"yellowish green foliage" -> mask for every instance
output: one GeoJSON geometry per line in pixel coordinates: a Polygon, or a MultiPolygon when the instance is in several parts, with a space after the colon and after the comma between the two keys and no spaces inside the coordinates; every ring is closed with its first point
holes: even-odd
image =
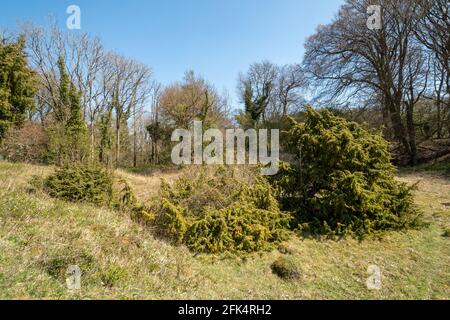
{"type": "Polygon", "coordinates": [[[255,170],[247,168],[248,171],[222,167],[212,168],[203,167],[189,171],[172,185],[163,184],[159,202],[154,209],[156,211],[155,224],[160,235],[167,237],[178,243],[184,243],[192,250],[197,252],[214,253],[232,252],[232,253],[257,251],[271,248],[273,244],[285,238],[289,220],[289,216],[281,212],[270,185],[264,178],[258,177],[255,170]]]}
{"type": "MultiPolygon", "coordinates": [[[[135,223],[129,215],[105,208],[83,203],[72,203],[52,198],[40,193],[28,193],[28,183],[33,175],[45,176],[53,172],[53,167],[0,162],[0,299],[74,299],[78,300],[107,299],[248,299],[292,299],[296,300],[315,299],[450,299],[449,273],[450,269],[449,238],[442,235],[450,226],[450,207],[446,205],[450,198],[450,180],[434,173],[422,172],[404,173],[399,179],[409,185],[421,181],[414,193],[415,200],[429,226],[416,230],[412,229],[385,233],[381,241],[378,237],[368,237],[362,241],[349,237],[336,241],[292,237],[283,244],[282,252],[289,251],[289,256],[301,272],[300,281],[286,281],[273,274],[270,266],[282,254],[277,250],[247,255],[243,258],[217,259],[189,252],[185,246],[175,246],[155,238],[146,225],[135,223]],[[81,290],[67,290],[65,272],[69,265],[78,265],[82,270],[81,290]],[[366,285],[369,265],[378,265],[382,273],[382,290],[369,290],[366,285]]],[[[162,177],[172,182],[180,174],[162,173],[152,177],[119,172],[130,184],[139,201],[148,199],[150,186],[153,193],[161,189],[157,178],[162,177]]]]}
{"type": "Polygon", "coordinates": [[[113,181],[112,176],[107,170],[86,165],[76,164],[58,169],[55,173],[46,178],[44,185],[45,190],[50,196],[64,200],[74,202],[86,202],[101,205],[111,205],[113,198],[113,181]]]}
{"type": "Polygon", "coordinates": [[[359,237],[382,230],[399,229],[417,224],[417,213],[414,207],[410,188],[396,181],[395,176],[396,171],[391,161],[388,144],[380,134],[367,131],[357,124],[336,116],[326,110],[320,112],[308,108],[305,123],[294,123],[288,133],[290,149],[296,158],[295,164],[282,163],[280,173],[274,179],[278,197],[283,209],[292,212],[295,218],[294,227],[306,232],[319,233],[330,235],[342,235],[350,233],[359,237]]]}

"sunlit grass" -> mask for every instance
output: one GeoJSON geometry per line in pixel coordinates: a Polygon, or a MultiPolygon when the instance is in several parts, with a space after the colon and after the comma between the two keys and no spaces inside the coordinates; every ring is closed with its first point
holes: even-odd
{"type": "MultiPolygon", "coordinates": [[[[42,193],[31,194],[27,192],[27,182],[33,175],[49,174],[53,168],[0,162],[0,299],[34,299],[47,298],[70,299],[110,298],[117,299],[346,299],[450,299],[450,238],[444,234],[450,227],[450,180],[435,174],[420,172],[402,174],[400,180],[410,183],[420,180],[415,200],[430,225],[419,230],[386,233],[382,238],[371,238],[360,242],[354,239],[337,241],[293,238],[283,246],[283,252],[288,252],[300,271],[301,277],[296,280],[282,280],[272,273],[271,264],[283,254],[277,251],[251,255],[244,260],[239,258],[219,259],[206,256],[195,256],[183,247],[177,247],[155,239],[147,228],[131,220],[127,214],[85,205],[75,205],[52,199],[42,193]],[[65,269],[67,264],[78,264],[82,270],[82,290],[69,292],[65,283],[65,269]],[[366,286],[368,265],[378,265],[382,273],[382,290],[369,291],[366,286]]],[[[120,175],[128,179],[142,201],[158,191],[159,177],[146,177],[121,171],[120,175]]]]}

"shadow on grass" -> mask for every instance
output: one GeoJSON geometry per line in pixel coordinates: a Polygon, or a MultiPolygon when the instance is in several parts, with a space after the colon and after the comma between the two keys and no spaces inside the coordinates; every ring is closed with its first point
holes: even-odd
{"type": "Polygon", "coordinates": [[[450,156],[447,157],[439,161],[435,161],[431,163],[423,164],[418,166],[412,167],[398,167],[399,173],[402,174],[424,173],[440,175],[443,178],[450,179],[450,156]]]}

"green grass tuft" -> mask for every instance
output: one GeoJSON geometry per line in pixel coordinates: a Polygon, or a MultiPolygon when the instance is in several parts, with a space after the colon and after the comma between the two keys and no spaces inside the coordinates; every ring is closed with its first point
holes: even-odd
{"type": "Polygon", "coordinates": [[[295,261],[292,257],[282,256],[272,263],[271,268],[272,272],[282,279],[287,280],[296,280],[300,279],[301,276],[301,272],[295,261]]]}

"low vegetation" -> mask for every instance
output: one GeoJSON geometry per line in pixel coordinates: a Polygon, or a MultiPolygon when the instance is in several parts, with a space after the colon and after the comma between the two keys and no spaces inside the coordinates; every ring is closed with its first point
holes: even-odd
{"type": "Polygon", "coordinates": [[[204,168],[191,170],[179,179],[172,185],[165,183],[162,188],[160,196],[160,203],[155,209],[156,214],[155,221],[159,233],[175,241],[184,243],[191,249],[197,252],[217,253],[230,252],[250,252],[272,248],[271,244],[278,242],[286,237],[286,231],[290,218],[286,213],[282,213],[274,196],[272,188],[266,180],[256,174],[256,170],[220,167],[212,169],[204,168]]]}
{"type": "Polygon", "coordinates": [[[301,276],[301,272],[295,261],[292,257],[287,256],[283,256],[274,261],[275,262],[271,265],[271,269],[273,272],[275,274],[281,278],[287,280],[296,280],[300,278],[301,276]]]}
{"type": "Polygon", "coordinates": [[[86,202],[98,205],[111,205],[113,200],[113,179],[111,173],[104,169],[97,167],[92,167],[87,165],[75,164],[58,169],[54,174],[46,178],[44,184],[44,189],[49,195],[63,200],[75,202],[86,202]]]}
{"type": "Polygon", "coordinates": [[[73,202],[82,202],[114,208],[127,213],[134,219],[153,227],[157,235],[176,244],[183,244],[196,253],[220,254],[225,253],[240,254],[273,249],[275,245],[287,239],[290,230],[332,236],[354,235],[361,238],[376,232],[401,229],[418,225],[418,212],[414,206],[410,187],[395,180],[395,170],[390,161],[387,143],[380,135],[366,131],[357,124],[336,116],[326,110],[318,112],[309,107],[304,124],[294,122],[290,131],[286,133],[292,152],[297,158],[298,165],[284,163],[280,174],[272,179],[275,189],[265,177],[260,176],[256,168],[247,167],[203,166],[191,168],[172,184],[163,182],[158,196],[149,204],[139,202],[126,179],[120,179],[115,184],[112,172],[100,167],[78,163],[64,166],[41,182],[35,176],[30,182],[31,188],[39,189],[39,184],[52,197],[73,202]]]}
{"type": "MultiPolygon", "coordinates": [[[[418,230],[410,229],[385,233],[381,239],[369,236],[362,241],[347,236],[339,241],[292,237],[280,245],[301,271],[300,281],[284,281],[273,273],[271,266],[282,254],[276,249],[235,258],[217,259],[209,255],[197,255],[183,246],[176,246],[154,237],[147,226],[136,222],[127,214],[106,208],[101,208],[85,203],[66,202],[44,194],[28,193],[31,176],[49,176],[55,170],[51,167],[0,162],[0,281],[0,298],[46,299],[50,298],[65,299],[263,299],[444,299],[450,298],[449,275],[450,265],[449,238],[442,235],[450,226],[450,208],[444,205],[450,198],[450,180],[434,173],[424,172],[402,173],[399,180],[410,185],[420,182],[413,193],[416,204],[423,213],[428,225],[418,230]],[[67,290],[64,273],[70,264],[78,265],[82,269],[81,290],[67,290]],[[380,267],[382,274],[382,289],[373,291],[366,288],[367,267],[374,264],[380,267]]],[[[157,196],[159,177],[173,184],[179,176],[172,173],[161,173],[154,177],[116,172],[128,181],[139,202],[147,200],[148,194],[142,190],[151,187],[157,196]]]]}

